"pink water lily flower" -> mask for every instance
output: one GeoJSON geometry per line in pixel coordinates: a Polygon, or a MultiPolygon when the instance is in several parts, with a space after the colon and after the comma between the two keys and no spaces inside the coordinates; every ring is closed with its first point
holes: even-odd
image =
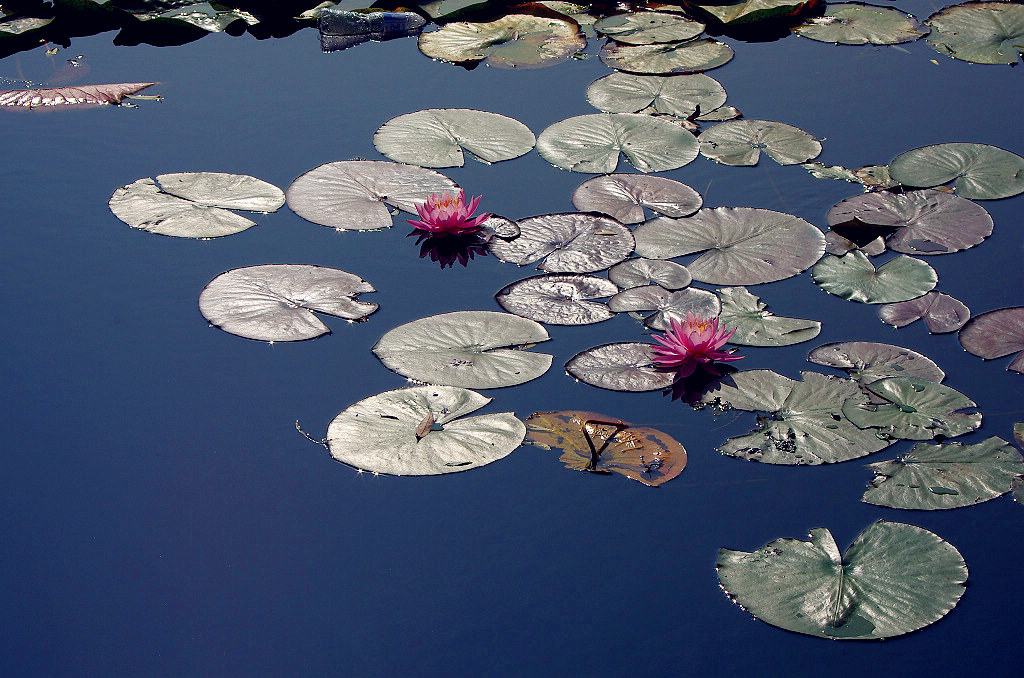
{"type": "Polygon", "coordinates": [[[464,190],[460,190],[457,197],[445,191],[442,195],[432,194],[424,204],[416,204],[416,210],[421,220],[406,220],[414,227],[433,236],[462,235],[478,231],[491,215],[486,213],[473,217],[473,213],[477,208],[482,196],[476,196],[467,204],[464,190]]]}
{"type": "Polygon", "coordinates": [[[654,335],[654,339],[663,345],[652,347],[653,361],[657,367],[676,371],[680,377],[684,378],[692,375],[698,364],[706,364],[715,361],[727,362],[742,359],[730,351],[720,351],[737,329],[719,331],[719,318],[705,319],[688,312],[685,321],[681,322],[674,318],[670,318],[670,329],[663,335],[654,335]]]}

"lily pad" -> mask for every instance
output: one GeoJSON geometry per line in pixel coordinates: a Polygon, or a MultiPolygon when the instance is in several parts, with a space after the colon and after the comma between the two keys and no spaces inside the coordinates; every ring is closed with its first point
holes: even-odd
{"type": "Polygon", "coordinates": [[[885,343],[869,342],[836,342],[820,346],[811,351],[806,359],[810,362],[843,370],[853,379],[862,385],[869,384],[883,378],[895,376],[906,376],[937,383],[944,379],[945,374],[932,360],[913,350],[885,343]]]}
{"type": "Polygon", "coordinates": [[[651,109],[655,112],[685,118],[701,113],[707,114],[719,109],[725,104],[727,97],[724,87],[715,79],[703,74],[660,76],[614,72],[596,80],[588,86],[586,93],[587,101],[600,110],[612,113],[635,113],[651,109]]]}
{"type": "Polygon", "coordinates": [[[958,391],[947,386],[917,378],[900,376],[881,379],[865,385],[867,390],[888,402],[880,403],[870,402],[866,396],[848,399],[842,409],[844,416],[859,427],[880,429],[887,435],[901,439],[926,440],[940,436],[947,438],[964,434],[976,429],[981,425],[982,414],[977,412],[965,413],[960,410],[977,407],[975,403],[958,391]]]}
{"type": "Polygon", "coordinates": [[[942,185],[955,180],[954,186],[959,197],[973,199],[996,199],[1014,196],[1024,191],[1024,158],[1014,153],[991,145],[972,143],[943,143],[910,150],[894,158],[889,165],[891,177],[905,186],[920,187],[932,187],[942,185]]]}
{"type": "Polygon", "coordinates": [[[929,17],[925,22],[932,30],[926,42],[938,52],[964,61],[986,64],[1017,64],[1024,49],[1024,6],[1010,2],[968,2],[944,8],[929,17]]]}
{"type": "Polygon", "coordinates": [[[1024,472],[1024,460],[1019,452],[1003,439],[991,437],[976,445],[918,443],[910,452],[893,460],[867,465],[876,474],[862,498],[863,502],[894,508],[924,510],[949,509],[977,504],[1010,492],[1013,477],[1024,472]]]}
{"type": "Polygon", "coordinates": [[[141,82],[139,83],[128,83],[70,86],[52,88],[12,90],[0,92],[0,107],[27,108],[58,106],[83,107],[99,105],[120,105],[125,97],[157,84],[156,82],[141,82]]]}
{"type": "Polygon", "coordinates": [[[710,291],[689,287],[678,291],[671,292],[657,285],[648,285],[641,287],[635,287],[624,290],[611,298],[608,303],[609,309],[617,313],[626,312],[657,311],[645,319],[645,324],[654,329],[663,331],[669,328],[669,319],[674,318],[678,321],[685,319],[688,313],[704,318],[713,318],[719,315],[721,307],[718,297],[710,291]]]}
{"type": "Polygon", "coordinates": [[[518,14],[509,14],[495,21],[484,23],[458,22],[447,23],[437,31],[420,34],[418,47],[426,56],[451,62],[481,61],[490,66],[525,69],[545,67],[563,62],[586,47],[586,39],[575,22],[552,18],[518,14]]]}
{"type": "Polygon", "coordinates": [[[702,198],[698,192],[685,184],[665,177],[628,174],[612,174],[592,178],[584,182],[574,192],[572,198],[574,206],[581,211],[594,211],[609,215],[624,224],[640,223],[645,220],[644,207],[664,216],[683,217],[694,213],[702,206],[702,198]]]}
{"type": "Polygon", "coordinates": [[[704,31],[705,25],[680,14],[643,11],[607,16],[594,24],[594,29],[618,42],[638,45],[676,42],[689,40],[698,36],[704,31]]]}
{"type": "Polygon", "coordinates": [[[892,637],[918,630],[942,618],[957,604],[965,589],[968,572],[962,556],[953,546],[928,530],[902,523],[878,521],[862,532],[843,556],[829,530],[817,527],[810,532],[810,541],[780,538],[751,553],[721,549],[716,566],[721,585],[732,600],[759,619],[777,627],[814,636],[836,639],[878,639],[892,637]]]}
{"type": "Polygon", "coordinates": [[[776,281],[796,275],[814,264],[823,254],[825,245],[823,233],[805,220],[792,215],[765,209],[720,207],[700,210],[693,216],[680,219],[659,217],[640,225],[635,232],[637,254],[648,258],[665,259],[703,252],[697,259],[686,265],[695,280],[720,285],[747,285],[776,281]]]}
{"type": "Polygon", "coordinates": [[[829,293],[851,301],[873,304],[898,302],[917,298],[934,288],[939,278],[933,268],[923,261],[903,255],[884,264],[876,269],[861,251],[853,251],[841,257],[826,255],[812,270],[812,278],[819,287],[829,293]]]}
{"type": "Polygon", "coordinates": [[[461,167],[464,163],[463,148],[486,164],[519,157],[533,148],[536,140],[529,128],[521,122],[500,114],[468,109],[427,109],[392,118],[376,131],[373,144],[384,155],[396,161],[427,167],[461,167]]]}
{"type": "Polygon", "coordinates": [[[0,35],[20,35],[27,32],[41,28],[49,24],[54,20],[55,16],[33,16],[26,14],[19,14],[11,16],[5,16],[0,13],[0,35]]]}
{"type": "Polygon", "coordinates": [[[534,321],[511,314],[489,311],[460,311],[427,317],[404,324],[389,331],[373,346],[372,350],[386,367],[407,378],[438,385],[461,386],[467,388],[496,388],[524,383],[545,374],[551,364],[552,356],[513,348],[548,340],[549,336],[543,326],[534,321]]]}
{"type": "Polygon", "coordinates": [[[669,121],[639,114],[623,113],[602,113],[572,117],[553,124],[538,136],[537,150],[542,157],[557,168],[573,171],[595,173],[613,173],[618,165],[620,152],[640,172],[656,172],[677,169],[697,158],[699,145],[693,134],[669,121]]]}
{"type": "Polygon", "coordinates": [[[752,461],[784,465],[812,465],[841,462],[865,456],[888,446],[891,440],[856,426],[842,414],[843,402],[861,393],[857,382],[812,372],[801,372],[803,381],[796,381],[769,370],[743,370],[723,377],[706,388],[698,404],[772,413],[772,417],[758,417],[758,428],[748,434],[728,439],[719,449],[723,454],[752,461]]]}
{"type": "Polygon", "coordinates": [[[716,125],[702,132],[699,137],[701,154],[719,163],[736,166],[755,166],[762,151],[780,164],[785,165],[802,163],[817,157],[821,151],[821,144],[813,136],[798,128],[784,123],[762,120],[733,120],[716,125]]]}
{"type": "Polygon", "coordinates": [[[939,190],[923,189],[901,193],[875,192],[849,198],[833,206],[827,214],[827,222],[833,231],[860,244],[879,235],[885,238],[888,249],[907,254],[927,255],[951,253],[969,248],[980,243],[993,232],[993,220],[986,210],[972,201],[939,190]]]}
{"type": "Polygon", "coordinates": [[[1011,484],[1011,488],[1014,499],[1018,504],[1024,504],[1024,475],[1013,478],[1011,484]]]}
{"type": "Polygon", "coordinates": [[[809,18],[802,24],[793,28],[793,32],[816,41],[850,45],[874,44],[879,45],[889,45],[917,40],[930,30],[914,17],[895,8],[855,3],[830,4],[821,16],[809,18]]]}
{"type": "Polygon", "coordinates": [[[686,451],[680,443],[663,432],[652,428],[634,426],[619,419],[592,412],[570,410],[534,413],[526,421],[528,443],[547,449],[563,450],[560,459],[568,468],[606,474],[619,473],[649,486],[658,486],[678,476],[685,467],[687,458],[686,451]]]}
{"type": "Polygon", "coordinates": [[[314,223],[340,230],[372,230],[390,227],[393,223],[388,204],[410,213],[416,213],[415,205],[426,203],[431,194],[456,191],[457,183],[435,171],[415,166],[385,161],[354,160],[326,163],[298,177],[288,188],[286,194],[289,207],[301,217],[314,223]]]}
{"type": "Polygon", "coordinates": [[[617,293],[618,288],[613,282],[596,276],[580,275],[546,274],[532,277],[512,283],[501,290],[495,295],[498,303],[509,312],[544,323],[560,325],[582,325],[600,322],[612,318],[614,314],[605,303],[590,301],[597,298],[609,297],[617,293]]]}
{"type": "MultiPolygon", "coordinates": [[[[1024,350],[1024,307],[1012,307],[987,312],[973,318],[959,331],[958,339],[965,350],[984,359],[1000,358],[1024,350]]],[[[1019,353],[1006,369],[1024,374],[1024,353],[1019,353]]]]}
{"type": "MultiPolygon", "coordinates": [[[[825,233],[826,249],[826,253],[841,256],[853,251],[858,250],[868,256],[877,256],[886,251],[885,239],[881,236],[876,237],[866,243],[860,244],[838,234],[835,230],[830,230],[825,233]]],[[[877,230],[873,226],[871,230],[877,230]]]]}
{"type": "Polygon", "coordinates": [[[608,272],[609,279],[622,289],[626,289],[655,284],[667,290],[678,290],[688,287],[693,278],[686,267],[670,261],[640,258],[632,258],[615,265],[608,272]]]}
{"type": "Polygon", "coordinates": [[[201,172],[165,174],[152,178],[140,179],[115,191],[108,203],[113,214],[133,228],[168,236],[194,238],[212,238],[234,234],[254,226],[256,222],[229,211],[233,209],[260,212],[274,212],[284,204],[284,194],[278,187],[251,176],[221,173],[201,172]]]}
{"type": "Polygon", "coordinates": [[[362,319],[377,310],[378,304],[358,301],[357,297],[362,293],[375,291],[373,286],[356,275],[336,269],[310,265],[286,264],[272,264],[233,269],[216,277],[204,288],[199,298],[199,310],[211,324],[232,334],[251,339],[275,342],[307,340],[331,331],[316,315],[314,311],[351,320],[362,319]]]}
{"type": "Polygon", "coordinates": [[[766,310],[766,305],[744,287],[728,287],[717,291],[722,305],[719,317],[720,327],[727,330],[735,327],[736,331],[729,340],[731,344],[754,346],[785,346],[804,342],[814,338],[820,333],[821,323],[817,321],[775,316],[766,310]]]}
{"type": "Polygon", "coordinates": [[[551,273],[582,273],[600,271],[623,260],[632,252],[634,245],[633,236],[629,229],[613,219],[596,214],[574,213],[564,213],[536,216],[519,221],[520,236],[511,240],[492,239],[489,244],[492,253],[503,261],[516,264],[520,266],[544,260],[537,268],[551,273]]]}
{"type": "Polygon", "coordinates": [[[807,7],[815,4],[815,0],[713,0],[712,2],[688,1],[686,6],[693,7],[699,13],[709,15],[723,24],[732,26],[794,16],[807,7]]]}
{"type": "Polygon", "coordinates": [[[590,385],[611,390],[638,392],[664,389],[672,385],[676,373],[658,370],[653,363],[652,344],[636,342],[606,344],[588,349],[577,354],[566,363],[566,371],[573,377],[590,385]]]}
{"type": "Polygon", "coordinates": [[[728,63],[733,57],[733,51],[727,44],[708,38],[702,38],[679,43],[669,43],[645,45],[626,45],[612,41],[602,47],[599,57],[603,63],[616,70],[645,74],[690,74],[710,70],[728,63]]]}
{"type": "Polygon", "coordinates": [[[970,310],[966,305],[953,297],[933,290],[922,296],[912,300],[879,306],[878,311],[879,318],[884,322],[898,328],[905,326],[919,319],[923,318],[931,333],[945,333],[959,330],[970,318],[970,310]]]}
{"type": "Polygon", "coordinates": [[[328,427],[327,444],[332,456],[339,461],[359,469],[383,474],[421,476],[458,472],[480,467],[505,457],[521,445],[526,433],[526,426],[510,412],[466,417],[492,400],[462,387],[417,386],[384,392],[355,403],[337,416],[328,427]]]}

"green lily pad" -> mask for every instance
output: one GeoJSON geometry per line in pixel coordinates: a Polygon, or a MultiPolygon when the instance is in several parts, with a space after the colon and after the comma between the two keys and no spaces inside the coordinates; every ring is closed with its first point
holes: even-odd
{"type": "Polygon", "coordinates": [[[976,445],[918,443],[909,453],[892,460],[867,465],[876,474],[861,499],[867,503],[901,509],[932,510],[957,508],[984,502],[1009,492],[1013,478],[1024,471],[1024,460],[1019,452],[1003,439],[992,437],[976,445]]]}
{"type": "Polygon", "coordinates": [[[41,28],[49,24],[54,20],[55,16],[32,16],[28,14],[19,14],[17,15],[0,18],[0,35],[20,35],[27,32],[41,28]]]}
{"type": "Polygon", "coordinates": [[[959,330],[970,318],[970,310],[966,305],[953,297],[933,290],[920,297],[907,301],[881,305],[878,309],[878,316],[884,322],[898,328],[904,326],[923,318],[931,333],[945,333],[959,330]]]}
{"type": "Polygon", "coordinates": [[[723,454],[747,460],[780,465],[812,465],[841,462],[865,456],[888,446],[892,442],[875,431],[860,428],[843,416],[843,402],[862,393],[856,381],[810,372],[801,372],[803,381],[795,381],[769,370],[744,370],[725,376],[708,386],[700,398],[699,405],[772,413],[771,417],[758,416],[758,428],[748,434],[728,439],[719,449],[723,454]]]}
{"type": "Polygon", "coordinates": [[[1011,488],[1014,499],[1018,504],[1024,504],[1024,475],[1021,475],[1014,478],[1011,482],[1011,488]]]}
{"type": "Polygon", "coordinates": [[[720,327],[726,330],[736,328],[735,332],[729,340],[731,344],[754,346],[785,346],[804,342],[814,338],[820,333],[821,323],[816,321],[775,316],[766,310],[766,305],[744,287],[727,287],[717,291],[722,305],[719,317],[720,327]]]}
{"type": "Polygon", "coordinates": [[[720,207],[700,210],[693,216],[680,219],[659,217],[640,225],[634,232],[637,254],[648,258],[665,259],[703,252],[697,259],[686,265],[694,280],[721,285],[745,285],[771,282],[794,276],[814,264],[823,254],[825,245],[823,233],[807,221],[792,215],[765,209],[720,207]]]}
{"type": "Polygon", "coordinates": [[[965,589],[968,572],[962,556],[953,546],[928,530],[902,523],[878,521],[862,532],[843,556],[829,530],[817,527],[810,532],[810,541],[778,539],[751,553],[721,548],[716,567],[723,590],[742,608],[771,625],[799,633],[834,639],[876,639],[892,637],[918,630],[942,618],[957,604],[965,589]]]}
{"type": "Polygon", "coordinates": [[[496,388],[524,383],[544,374],[550,368],[552,356],[515,348],[548,340],[549,336],[543,326],[534,321],[511,314],[489,311],[460,311],[425,317],[389,330],[371,349],[386,367],[405,377],[432,384],[478,388],[496,388]]]}
{"type": "Polygon", "coordinates": [[[793,28],[794,33],[816,41],[850,45],[874,44],[879,45],[889,45],[917,40],[930,30],[914,17],[895,8],[855,3],[830,3],[821,16],[809,18],[802,24],[793,28]]]}
{"type": "Polygon", "coordinates": [[[628,174],[611,174],[592,178],[582,183],[573,193],[572,202],[579,211],[594,211],[609,215],[624,224],[640,223],[645,219],[644,208],[668,217],[684,217],[694,213],[702,206],[702,198],[698,192],[685,184],[665,177],[628,174]]]}
{"type": "Polygon", "coordinates": [[[657,370],[653,363],[652,344],[636,342],[606,344],[588,349],[577,354],[566,363],[566,370],[568,374],[578,380],[596,387],[617,391],[639,392],[664,389],[672,385],[675,379],[675,372],[657,370]]]}
{"type": "Polygon", "coordinates": [[[932,30],[926,41],[938,52],[964,61],[986,64],[1017,64],[1024,49],[1024,7],[1017,3],[1005,2],[967,2],[944,8],[929,17],[925,22],[932,30]]]}
{"type": "Polygon", "coordinates": [[[656,172],[677,169],[697,158],[699,145],[693,134],[673,123],[641,114],[619,113],[603,113],[577,116],[552,124],[540,134],[537,141],[537,152],[555,167],[573,171],[595,173],[613,173],[618,165],[620,152],[640,172],[656,172]]]}
{"type": "Polygon", "coordinates": [[[419,48],[426,56],[451,62],[481,61],[489,66],[524,69],[545,67],[563,62],[586,47],[586,39],[575,22],[559,19],[520,14],[510,14],[494,21],[485,23],[457,22],[447,23],[437,31],[420,34],[419,48]]]}
{"type": "Polygon", "coordinates": [[[821,144],[813,136],[798,128],[784,123],[762,120],[733,120],[716,125],[702,132],[698,138],[702,155],[719,163],[736,166],[755,166],[762,151],[778,163],[784,165],[797,164],[816,158],[821,152],[821,144]]]}
{"type": "Polygon", "coordinates": [[[393,160],[426,167],[461,167],[464,163],[463,149],[471,153],[479,160],[487,164],[519,157],[533,148],[536,140],[529,128],[521,122],[500,114],[467,109],[427,109],[392,118],[376,131],[373,142],[379,152],[393,160]]]}
{"type": "Polygon", "coordinates": [[[793,16],[814,3],[814,0],[717,0],[713,2],[687,2],[687,7],[694,7],[699,14],[708,14],[722,24],[733,25],[739,25],[775,19],[781,19],[793,16]]]}
{"type": "Polygon", "coordinates": [[[944,379],[945,374],[932,360],[913,350],[885,343],[869,342],[836,342],[820,346],[811,351],[806,359],[810,362],[843,370],[853,379],[862,385],[869,384],[883,378],[895,376],[907,376],[938,383],[944,379]]]}
{"type": "Polygon", "coordinates": [[[972,143],[943,143],[910,150],[894,158],[889,165],[891,177],[905,186],[920,187],[935,187],[955,180],[954,185],[958,196],[971,199],[996,199],[1014,196],[1024,191],[1024,158],[1014,153],[991,145],[972,143]]]}
{"type": "Polygon", "coordinates": [[[698,112],[707,114],[724,106],[727,96],[724,87],[716,80],[704,74],[661,76],[614,72],[596,80],[588,86],[586,93],[587,101],[600,110],[612,113],[635,113],[651,109],[655,112],[685,118],[689,118],[698,112]]]}
{"type": "Polygon", "coordinates": [[[705,25],[680,14],[642,11],[607,16],[594,24],[595,29],[618,42],[638,45],[686,41],[698,36],[705,30],[705,25]]]}
{"type": "Polygon", "coordinates": [[[602,62],[614,69],[628,72],[646,74],[688,74],[702,72],[727,64],[733,58],[733,51],[727,44],[708,38],[703,38],[679,43],[669,43],[645,45],[624,45],[620,43],[611,42],[603,47],[599,56],[602,62]]]}
{"type": "Polygon", "coordinates": [[[656,311],[645,319],[645,324],[654,329],[663,331],[668,329],[670,317],[682,322],[689,312],[703,318],[713,318],[719,315],[721,307],[718,297],[710,291],[690,287],[677,291],[671,292],[657,285],[649,285],[626,289],[613,296],[608,303],[609,309],[617,313],[626,312],[656,311]]]}
{"type": "Polygon", "coordinates": [[[866,396],[848,399],[842,409],[844,416],[859,427],[880,429],[887,435],[901,439],[926,440],[940,436],[950,438],[978,429],[983,415],[978,412],[965,413],[960,410],[977,407],[975,403],[958,391],[947,386],[917,378],[900,376],[881,379],[865,385],[865,389],[887,401],[882,403],[870,402],[866,396]]]}
{"type": "MultiPolygon", "coordinates": [[[[987,312],[973,318],[959,331],[958,339],[965,350],[984,359],[993,359],[1024,351],[1024,307],[1012,307],[987,312]]],[[[1024,374],[1024,352],[1017,355],[1006,369],[1024,374]]]]}
{"type": "Polygon", "coordinates": [[[841,257],[826,255],[812,268],[812,278],[819,287],[827,292],[848,300],[871,304],[890,303],[909,300],[921,296],[934,288],[939,279],[933,268],[923,261],[903,255],[884,264],[876,269],[861,251],[853,251],[841,257]]]}
{"type": "Polygon", "coordinates": [[[430,385],[417,386],[384,392],[355,403],[337,416],[328,426],[327,443],[331,455],[337,460],[361,470],[384,474],[421,476],[460,472],[480,467],[505,457],[521,445],[526,433],[526,426],[510,412],[466,417],[492,400],[477,393],[463,388],[430,385]]]}
{"type": "Polygon", "coordinates": [[[622,289],[626,289],[655,284],[667,290],[678,290],[688,287],[693,278],[686,267],[670,261],[640,258],[632,258],[615,265],[609,271],[608,275],[609,279],[622,289]]]}
{"type": "Polygon", "coordinates": [[[543,323],[561,325],[581,325],[601,322],[615,316],[606,304],[591,300],[611,296],[618,292],[618,287],[608,279],[587,275],[546,274],[532,277],[509,284],[495,295],[497,301],[506,311],[543,323]]]}
{"type": "Polygon", "coordinates": [[[564,213],[531,217],[518,222],[520,235],[512,240],[492,239],[489,243],[490,251],[501,260],[521,266],[543,260],[538,269],[553,273],[583,273],[600,271],[625,259],[633,251],[634,239],[630,230],[612,218],[590,213],[564,213]]]}

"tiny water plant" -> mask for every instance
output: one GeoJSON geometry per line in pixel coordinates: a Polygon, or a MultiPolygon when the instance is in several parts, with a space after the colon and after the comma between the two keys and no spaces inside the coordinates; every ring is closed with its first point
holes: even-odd
{"type": "Polygon", "coordinates": [[[718,318],[705,319],[688,312],[685,321],[681,322],[674,318],[670,318],[670,327],[664,335],[654,335],[654,339],[662,345],[652,348],[653,362],[658,368],[675,371],[681,379],[692,375],[699,364],[708,364],[715,361],[730,362],[743,358],[730,351],[720,351],[737,329],[720,330],[718,318]]]}

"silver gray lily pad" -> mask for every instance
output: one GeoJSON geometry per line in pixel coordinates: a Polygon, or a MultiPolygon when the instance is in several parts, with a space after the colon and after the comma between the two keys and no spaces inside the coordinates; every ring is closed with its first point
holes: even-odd
{"type": "Polygon", "coordinates": [[[594,29],[621,43],[632,44],[647,44],[677,42],[689,40],[698,36],[704,31],[705,25],[680,14],[664,12],[638,11],[605,17],[594,24],[594,29]]]}
{"type": "Polygon", "coordinates": [[[426,109],[392,118],[377,130],[373,139],[375,147],[384,155],[396,161],[432,168],[459,167],[464,165],[463,148],[481,161],[488,164],[518,157],[534,148],[536,139],[527,126],[515,119],[496,113],[467,109],[426,109]]]}
{"type": "Polygon", "coordinates": [[[436,475],[471,470],[504,458],[519,446],[525,437],[526,426],[510,412],[466,417],[492,400],[465,388],[427,385],[388,391],[357,402],[335,417],[328,427],[327,444],[333,458],[355,468],[376,473],[404,476],[436,475]]]}
{"type": "Polygon", "coordinates": [[[519,221],[520,235],[512,240],[492,239],[489,244],[491,252],[503,261],[521,266],[544,260],[537,268],[552,273],[583,273],[599,271],[624,260],[634,248],[633,232],[614,219],[596,214],[576,213],[564,213],[536,216],[519,221]]]}
{"type": "Polygon", "coordinates": [[[987,312],[973,318],[959,331],[958,338],[964,349],[973,354],[987,360],[1018,353],[1006,369],[1024,374],[1024,318],[1024,307],[1011,307],[987,312]]]}
{"type": "Polygon", "coordinates": [[[622,290],[608,301],[608,308],[616,313],[631,312],[656,311],[645,319],[645,323],[648,327],[661,331],[668,329],[671,317],[681,322],[690,313],[706,319],[717,317],[722,307],[718,298],[713,292],[690,287],[673,292],[656,285],[641,286],[622,290]]]}
{"type": "Polygon", "coordinates": [[[550,339],[547,332],[538,322],[511,314],[491,311],[457,311],[428,317],[406,323],[387,332],[371,349],[386,367],[405,377],[426,383],[474,388],[494,388],[517,385],[539,377],[550,368],[552,355],[531,352],[520,348],[550,339]]]}
{"type": "Polygon", "coordinates": [[[642,75],[614,72],[596,80],[588,86],[586,93],[587,100],[598,109],[610,113],[634,113],[651,111],[688,119],[696,113],[709,114],[723,107],[727,98],[726,90],[718,81],[704,74],[662,76],[656,75],[642,75]]]}
{"type": "Polygon", "coordinates": [[[336,269],[310,265],[288,264],[270,264],[233,269],[217,276],[204,288],[199,298],[199,310],[211,324],[229,333],[251,339],[275,342],[307,340],[331,331],[316,315],[313,311],[351,320],[362,319],[375,311],[379,305],[357,300],[359,294],[375,291],[373,286],[356,275],[336,269]]]}
{"type": "Polygon", "coordinates": [[[886,435],[901,439],[926,440],[940,436],[947,438],[965,434],[981,426],[982,416],[980,412],[962,412],[977,405],[959,391],[944,385],[913,377],[900,376],[881,379],[865,385],[865,389],[887,401],[880,403],[870,401],[866,395],[849,398],[842,407],[844,416],[861,428],[879,429],[886,435]]]}
{"type": "Polygon", "coordinates": [[[853,45],[873,44],[878,45],[890,45],[916,40],[928,33],[929,29],[915,18],[893,7],[886,7],[857,3],[829,3],[822,15],[808,18],[804,23],[793,28],[793,32],[813,40],[838,44],[853,45]]]}
{"type": "Polygon", "coordinates": [[[549,66],[563,62],[586,47],[586,39],[574,21],[520,14],[509,14],[494,21],[484,23],[459,21],[447,23],[438,30],[420,34],[418,47],[427,57],[453,62],[481,61],[487,65],[502,68],[531,69],[549,66]]]}
{"type": "Polygon", "coordinates": [[[233,209],[256,212],[274,212],[284,204],[284,193],[276,186],[250,176],[222,173],[199,172],[162,174],[153,179],[144,178],[116,190],[108,202],[113,214],[133,228],[168,236],[192,238],[212,238],[235,234],[256,225],[254,221],[229,211],[233,209]]]}
{"type": "Polygon", "coordinates": [[[432,194],[457,191],[456,183],[438,172],[417,166],[385,161],[353,160],[327,163],[307,172],[296,179],[286,191],[288,205],[299,216],[314,223],[340,230],[373,230],[390,227],[393,223],[390,205],[415,215],[415,205],[425,203],[432,194]]]}
{"type": "Polygon", "coordinates": [[[803,163],[818,156],[822,148],[819,141],[803,130],[784,123],[762,120],[733,120],[718,124],[702,132],[699,136],[701,154],[710,159],[723,164],[737,166],[751,166],[756,165],[762,151],[778,163],[784,165],[803,163]]]}
{"type": "Polygon", "coordinates": [[[938,383],[945,379],[945,373],[931,360],[922,354],[907,348],[884,343],[872,342],[836,342],[820,346],[812,350],[806,359],[810,362],[843,370],[853,379],[864,386],[880,379],[895,376],[907,376],[938,383]]]}
{"type": "Polygon", "coordinates": [[[600,322],[612,318],[614,314],[605,303],[591,300],[612,296],[618,292],[618,287],[608,279],[587,275],[546,274],[532,277],[509,284],[495,295],[497,301],[506,311],[543,323],[561,325],[582,325],[600,322]]]}
{"type": "Polygon", "coordinates": [[[970,318],[970,310],[966,305],[949,295],[932,290],[923,296],[907,301],[881,305],[878,308],[878,316],[884,322],[898,328],[908,325],[923,318],[931,333],[946,333],[959,330],[970,318]]]}
{"type": "Polygon", "coordinates": [[[894,158],[889,165],[891,178],[906,186],[925,188],[939,186],[953,181],[956,192],[961,197],[971,199],[996,199],[1014,196],[1024,191],[1024,157],[997,147],[985,144],[956,142],[932,145],[910,150],[894,158]]]}
{"type": "Polygon", "coordinates": [[[582,183],[573,193],[572,202],[579,211],[594,211],[609,215],[624,224],[641,223],[645,218],[644,207],[660,215],[677,218],[691,215],[701,208],[703,200],[699,193],[689,186],[678,181],[664,177],[630,174],[611,174],[592,178],[582,183]]]}
{"type": "Polygon", "coordinates": [[[591,348],[577,354],[566,363],[566,372],[578,380],[600,388],[618,391],[642,392],[662,389],[671,386],[675,379],[675,373],[670,371],[662,371],[655,367],[653,361],[652,344],[636,342],[606,344],[591,348]]]}
{"type": "Polygon", "coordinates": [[[965,2],[943,8],[926,19],[925,23],[932,29],[927,39],[928,44],[939,53],[968,62],[987,64],[1018,64],[1024,49],[1024,6],[1013,2],[965,2]]]}
{"type": "Polygon", "coordinates": [[[668,290],[678,290],[688,287],[693,279],[686,267],[671,261],[641,258],[632,258],[612,266],[608,273],[609,279],[622,289],[634,288],[654,284],[668,290]]]}
{"type": "Polygon", "coordinates": [[[677,43],[664,43],[645,45],[627,45],[611,41],[603,47],[599,56],[602,62],[615,70],[644,74],[690,74],[710,70],[728,63],[733,57],[733,51],[727,44],[708,38],[703,38],[677,43]]]}
{"type": "Polygon", "coordinates": [[[720,329],[729,330],[736,330],[729,340],[731,344],[754,346],[785,346],[809,341],[819,334],[822,324],[817,321],[776,316],[766,310],[768,306],[744,287],[728,287],[718,290],[717,294],[721,301],[721,312],[719,316],[720,329]]]}
{"type": "Polygon", "coordinates": [[[876,269],[862,252],[855,250],[841,257],[827,255],[812,269],[812,278],[819,287],[829,293],[851,301],[873,304],[900,302],[916,298],[933,289],[939,280],[933,268],[923,261],[903,255],[889,261],[876,269]]]}

